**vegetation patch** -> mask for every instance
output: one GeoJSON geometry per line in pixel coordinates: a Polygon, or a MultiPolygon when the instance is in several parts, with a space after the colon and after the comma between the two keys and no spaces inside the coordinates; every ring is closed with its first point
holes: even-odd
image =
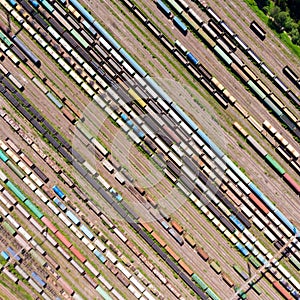
{"type": "Polygon", "coordinates": [[[246,0],[246,2],[251,8],[276,34],[287,47],[296,55],[300,58],[300,1],[294,0],[246,0]]]}

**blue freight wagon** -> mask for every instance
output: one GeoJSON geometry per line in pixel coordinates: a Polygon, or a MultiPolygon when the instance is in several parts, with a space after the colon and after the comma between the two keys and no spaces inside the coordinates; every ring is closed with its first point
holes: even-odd
{"type": "Polygon", "coordinates": [[[80,221],[71,211],[67,210],[66,214],[67,216],[75,225],[79,226],[80,222],[80,221]]]}
{"type": "Polygon", "coordinates": [[[126,123],[129,127],[133,127],[134,125],[132,121],[133,120],[127,119],[126,123]]]}
{"type": "Polygon", "coordinates": [[[64,106],[63,105],[51,92],[47,92],[46,96],[60,109],[64,106]]]}
{"type": "Polygon", "coordinates": [[[139,133],[139,129],[138,126],[134,125],[132,128],[135,133],[138,134],[139,133]]]}
{"type": "Polygon", "coordinates": [[[115,196],[117,193],[115,189],[114,188],[110,188],[110,190],[109,190],[112,195],[115,196]]]}
{"type": "Polygon", "coordinates": [[[29,48],[16,36],[14,35],[12,38],[12,39],[14,42],[22,51],[37,67],[39,67],[41,66],[41,62],[29,48]]]}
{"type": "Polygon", "coordinates": [[[39,6],[38,2],[34,0],[29,0],[29,1],[32,5],[33,6],[36,8],[40,7],[39,6]]]}
{"type": "Polygon", "coordinates": [[[199,60],[190,52],[188,52],[186,56],[187,56],[187,58],[192,64],[196,66],[199,62],[199,60]]]}
{"type": "Polygon", "coordinates": [[[62,211],[66,211],[67,207],[63,204],[65,203],[62,203],[56,196],[53,201],[54,201],[54,202],[62,211]]]}
{"type": "Polygon", "coordinates": [[[109,190],[110,192],[118,202],[120,202],[124,199],[122,197],[119,193],[118,194],[114,188],[112,188],[109,190]]]}
{"type": "Polygon", "coordinates": [[[157,3],[158,8],[168,17],[170,17],[171,13],[171,10],[160,0],[158,0],[157,3]]]}
{"type": "Polygon", "coordinates": [[[120,115],[122,119],[122,120],[126,122],[128,119],[127,115],[123,113],[120,114],[122,115],[120,115]]]}
{"type": "Polygon", "coordinates": [[[83,20],[82,23],[92,35],[94,38],[97,34],[97,33],[89,23],[85,20],[83,20]]]}
{"type": "Polygon", "coordinates": [[[1,251],[1,256],[7,261],[8,261],[10,257],[8,253],[4,251],[1,251]]]}
{"type": "Polygon", "coordinates": [[[91,240],[95,239],[94,238],[94,236],[90,231],[85,225],[81,225],[81,226],[80,228],[83,233],[91,240]]]}
{"type": "Polygon", "coordinates": [[[187,29],[187,28],[183,22],[176,16],[173,18],[173,22],[178,29],[184,34],[186,35],[188,30],[187,29]]]}
{"type": "Polygon", "coordinates": [[[244,231],[245,227],[238,219],[235,215],[231,215],[229,218],[236,226],[240,231],[244,231]]]}
{"type": "Polygon", "coordinates": [[[43,288],[46,286],[46,282],[42,280],[40,276],[35,272],[32,272],[31,275],[34,280],[43,288]]]}
{"type": "Polygon", "coordinates": [[[143,131],[140,131],[137,133],[139,138],[144,139],[145,137],[145,135],[143,131]]]}
{"type": "Polygon", "coordinates": [[[15,0],[9,0],[8,2],[14,7],[18,4],[17,3],[15,0]]]}
{"type": "Polygon", "coordinates": [[[259,254],[257,257],[257,258],[263,265],[267,265],[268,261],[264,258],[262,254],[259,254]]]}
{"type": "Polygon", "coordinates": [[[115,197],[118,202],[121,202],[123,199],[121,195],[120,194],[116,194],[115,197]]]}
{"type": "Polygon", "coordinates": [[[96,248],[93,252],[98,259],[103,263],[105,263],[107,259],[100,253],[100,250],[99,252],[96,248]]]}
{"type": "Polygon", "coordinates": [[[54,185],[56,186],[52,186],[54,187],[52,188],[55,193],[62,199],[65,198],[65,194],[57,187],[59,186],[54,185]]]}
{"type": "Polygon", "coordinates": [[[186,124],[188,124],[192,130],[197,130],[198,127],[197,126],[191,119],[191,118],[187,116],[184,112],[178,105],[173,102],[171,105],[179,116],[183,119],[186,124]]]}
{"type": "Polygon", "coordinates": [[[18,254],[17,256],[16,252],[10,247],[7,248],[8,251],[14,259],[16,259],[19,263],[21,260],[21,258],[18,254]]]}
{"type": "Polygon", "coordinates": [[[161,225],[167,230],[169,229],[169,225],[165,220],[161,220],[163,221],[160,221],[161,225]]]}
{"type": "Polygon", "coordinates": [[[243,246],[242,244],[238,242],[236,245],[237,249],[245,256],[248,256],[249,255],[249,251],[244,247],[243,246]]]}
{"type": "Polygon", "coordinates": [[[0,150],[0,159],[4,162],[6,163],[8,161],[8,157],[6,156],[2,150],[0,150]]]}

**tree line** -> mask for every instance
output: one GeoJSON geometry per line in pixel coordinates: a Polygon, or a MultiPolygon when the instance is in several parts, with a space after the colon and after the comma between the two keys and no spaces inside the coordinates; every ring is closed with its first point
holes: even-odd
{"type": "Polygon", "coordinates": [[[294,44],[300,45],[300,0],[256,0],[258,6],[269,18],[268,22],[270,27],[274,29],[278,32],[283,32],[283,31],[287,32],[291,39],[294,44]]]}

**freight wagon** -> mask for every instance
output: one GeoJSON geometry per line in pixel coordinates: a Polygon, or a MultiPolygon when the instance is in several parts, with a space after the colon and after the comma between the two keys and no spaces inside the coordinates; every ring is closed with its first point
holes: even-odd
{"type": "Polygon", "coordinates": [[[257,269],[261,266],[261,264],[255,257],[251,255],[249,258],[249,260],[253,266],[257,269]]]}
{"type": "Polygon", "coordinates": [[[189,234],[185,234],[184,237],[184,238],[191,247],[194,248],[196,246],[196,242],[194,240],[189,234]]]}
{"type": "Polygon", "coordinates": [[[183,233],[183,229],[181,225],[177,224],[179,223],[177,222],[173,220],[172,219],[171,224],[179,234],[182,234],[183,233]]]}
{"type": "Polygon", "coordinates": [[[65,194],[61,191],[59,187],[55,185],[56,186],[52,186],[54,187],[52,188],[55,193],[62,199],[66,198],[65,197],[65,194]]]}
{"type": "Polygon", "coordinates": [[[169,18],[171,17],[171,10],[160,0],[158,0],[156,3],[159,9],[169,18]]]}
{"type": "Polygon", "coordinates": [[[30,279],[29,278],[29,276],[20,266],[16,265],[15,268],[18,273],[26,280],[30,279]]]}
{"type": "Polygon", "coordinates": [[[232,288],[234,286],[234,282],[230,276],[226,273],[222,272],[222,278],[226,283],[228,286],[232,288]]]}
{"type": "Polygon", "coordinates": [[[217,262],[213,261],[211,261],[210,266],[217,274],[220,274],[222,270],[220,266],[219,266],[217,262]]]}
{"type": "Polygon", "coordinates": [[[298,75],[296,75],[296,74],[289,66],[285,66],[282,70],[285,75],[294,83],[299,83],[299,79],[300,80],[298,75]]]}
{"type": "Polygon", "coordinates": [[[199,246],[197,246],[196,249],[197,252],[205,262],[206,261],[209,259],[209,255],[199,246]]]}
{"type": "Polygon", "coordinates": [[[237,264],[234,264],[233,267],[234,269],[245,281],[249,279],[249,275],[243,271],[242,270],[237,264]]]}
{"type": "Polygon", "coordinates": [[[259,295],[263,294],[262,293],[261,287],[260,289],[257,284],[249,283],[251,284],[249,284],[254,291],[259,295]]]}
{"type": "Polygon", "coordinates": [[[46,285],[46,282],[42,280],[40,276],[35,272],[33,272],[32,271],[31,276],[43,289],[46,285]]]}
{"type": "Polygon", "coordinates": [[[262,40],[264,40],[266,36],[266,33],[257,22],[253,21],[250,24],[250,29],[262,40]]]}
{"type": "Polygon", "coordinates": [[[81,225],[80,230],[91,240],[95,239],[94,238],[94,236],[91,232],[85,225],[81,225]]]}
{"type": "Polygon", "coordinates": [[[75,225],[79,226],[80,222],[80,221],[71,211],[67,210],[66,215],[75,225]]]}
{"type": "Polygon", "coordinates": [[[23,261],[22,260],[20,256],[10,247],[7,248],[7,249],[11,257],[18,261],[19,262],[23,261]]]}
{"type": "Polygon", "coordinates": [[[7,262],[10,258],[10,257],[8,253],[4,251],[1,251],[1,255],[7,262]]]}

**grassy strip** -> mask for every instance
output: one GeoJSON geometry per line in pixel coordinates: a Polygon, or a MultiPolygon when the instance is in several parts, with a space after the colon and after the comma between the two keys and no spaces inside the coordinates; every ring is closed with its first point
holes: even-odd
{"type": "MultiPolygon", "coordinates": [[[[0,278],[0,284],[10,290],[12,294],[13,294],[17,297],[21,297],[19,299],[29,300],[33,300],[33,299],[20,285],[12,283],[5,274],[1,273],[0,278]]],[[[1,299],[9,299],[9,297],[1,293],[0,295],[1,299]]]]}

